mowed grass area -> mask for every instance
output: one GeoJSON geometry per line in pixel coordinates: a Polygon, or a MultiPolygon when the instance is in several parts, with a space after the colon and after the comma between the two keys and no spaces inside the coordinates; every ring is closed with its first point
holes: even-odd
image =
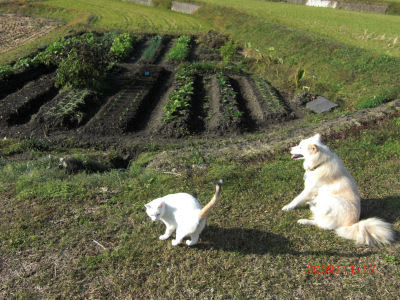
{"type": "Polygon", "coordinates": [[[399,36],[400,20],[398,16],[377,15],[330,9],[261,1],[244,1],[206,0],[209,4],[205,5],[199,10],[197,15],[211,22],[220,30],[228,33],[243,45],[249,44],[255,60],[254,68],[257,70],[282,91],[286,92],[290,96],[308,88],[312,93],[323,95],[340,104],[346,109],[351,110],[366,101],[377,98],[387,101],[400,97],[400,77],[399,36]],[[295,81],[299,70],[304,70],[306,75],[300,82],[295,81]]]}
{"type": "MultiPolygon", "coordinates": [[[[181,299],[186,298],[207,299],[233,298],[244,299],[328,297],[362,298],[366,296],[386,298],[397,298],[400,281],[399,242],[380,248],[368,248],[337,237],[333,232],[297,225],[296,220],[309,216],[309,209],[302,208],[285,213],[280,209],[303,189],[303,173],[301,162],[291,160],[288,152],[280,152],[267,159],[230,160],[203,156],[193,148],[191,159],[181,162],[188,167],[171,172],[145,168],[157,152],[143,153],[131,163],[127,170],[118,170],[102,173],[68,175],[58,167],[57,158],[68,153],[79,155],[101,155],[99,150],[66,148],[48,143],[44,140],[30,140],[26,141],[0,140],[0,254],[2,267],[0,271],[1,298],[51,298],[64,297],[181,299]],[[203,205],[208,202],[214,193],[215,183],[220,177],[225,179],[221,199],[211,215],[198,245],[192,248],[185,246],[171,247],[171,240],[159,242],[158,237],[165,230],[162,223],[150,223],[143,206],[146,202],[169,193],[188,192],[197,196],[203,205]],[[306,275],[310,265],[331,265],[335,267],[335,275],[306,275]],[[375,265],[374,274],[355,274],[358,266],[375,265]],[[347,265],[347,275],[342,268],[336,274],[338,265],[347,265]],[[354,268],[353,274],[349,273],[350,265],[354,268]],[[203,167],[192,168],[192,164],[203,167]]],[[[380,122],[369,129],[353,132],[343,140],[331,140],[327,143],[341,158],[358,183],[362,198],[362,218],[380,217],[392,223],[398,235],[400,228],[400,117],[380,122]]]]}

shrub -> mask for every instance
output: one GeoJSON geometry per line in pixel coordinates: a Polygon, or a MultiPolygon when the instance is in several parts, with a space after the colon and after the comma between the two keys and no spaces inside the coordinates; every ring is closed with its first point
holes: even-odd
{"type": "Polygon", "coordinates": [[[176,43],[174,47],[171,49],[167,55],[167,59],[171,61],[182,61],[186,59],[189,54],[189,44],[191,39],[190,36],[182,36],[178,38],[176,43]]]}
{"type": "Polygon", "coordinates": [[[86,87],[95,89],[99,88],[100,82],[104,77],[111,61],[109,53],[102,45],[102,44],[93,39],[89,36],[74,40],[72,46],[67,55],[61,62],[57,70],[56,81],[56,87],[63,87],[68,86],[74,88],[81,88],[86,87]]]}
{"type": "Polygon", "coordinates": [[[133,49],[133,44],[135,40],[135,37],[131,34],[127,33],[123,33],[115,37],[113,41],[112,45],[110,49],[110,53],[116,60],[120,61],[125,59],[132,53],[133,49]]]}
{"type": "Polygon", "coordinates": [[[232,41],[228,41],[225,45],[220,48],[220,54],[222,58],[225,62],[229,62],[233,60],[232,59],[238,48],[238,46],[234,43],[232,41]]]}

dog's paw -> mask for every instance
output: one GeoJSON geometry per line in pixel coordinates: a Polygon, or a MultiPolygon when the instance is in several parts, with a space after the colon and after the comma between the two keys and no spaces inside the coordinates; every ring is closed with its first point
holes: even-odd
{"type": "Polygon", "coordinates": [[[304,225],[314,225],[314,221],[312,220],[304,219],[300,219],[296,222],[299,224],[304,225]]]}
{"type": "Polygon", "coordinates": [[[287,205],[286,205],[281,209],[284,211],[286,211],[291,210],[295,208],[293,205],[289,204],[287,205]]]}
{"type": "Polygon", "coordinates": [[[173,240],[172,241],[172,246],[176,246],[176,245],[180,244],[180,241],[178,241],[175,239],[173,240]]]}
{"type": "Polygon", "coordinates": [[[165,240],[169,238],[169,236],[167,235],[161,235],[160,237],[159,235],[159,240],[165,240]]]}
{"type": "Polygon", "coordinates": [[[186,245],[191,246],[196,245],[194,244],[198,243],[191,240],[186,240],[186,245]]]}

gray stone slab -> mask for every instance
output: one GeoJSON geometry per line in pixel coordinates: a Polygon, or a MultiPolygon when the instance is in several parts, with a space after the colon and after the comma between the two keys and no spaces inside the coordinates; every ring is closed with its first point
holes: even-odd
{"type": "Polygon", "coordinates": [[[338,106],[337,104],[332,102],[325,98],[321,96],[318,96],[315,100],[311,101],[306,104],[306,108],[311,110],[316,113],[322,113],[330,110],[338,106]]]}

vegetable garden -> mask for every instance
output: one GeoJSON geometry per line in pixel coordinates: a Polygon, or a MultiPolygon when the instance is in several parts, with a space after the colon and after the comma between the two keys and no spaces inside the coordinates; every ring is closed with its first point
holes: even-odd
{"type": "Polygon", "coordinates": [[[0,85],[5,88],[1,97],[1,108],[0,131],[3,135],[16,136],[61,134],[66,135],[114,137],[118,136],[167,138],[194,135],[222,135],[265,130],[269,124],[290,119],[293,115],[282,97],[269,83],[234,66],[235,59],[242,63],[244,58],[237,54],[237,46],[223,36],[218,45],[209,46],[210,40],[215,39],[214,32],[207,33],[210,37],[146,35],[110,32],[105,34],[87,33],[55,41],[42,51],[20,59],[16,63],[0,67],[0,85]]]}

